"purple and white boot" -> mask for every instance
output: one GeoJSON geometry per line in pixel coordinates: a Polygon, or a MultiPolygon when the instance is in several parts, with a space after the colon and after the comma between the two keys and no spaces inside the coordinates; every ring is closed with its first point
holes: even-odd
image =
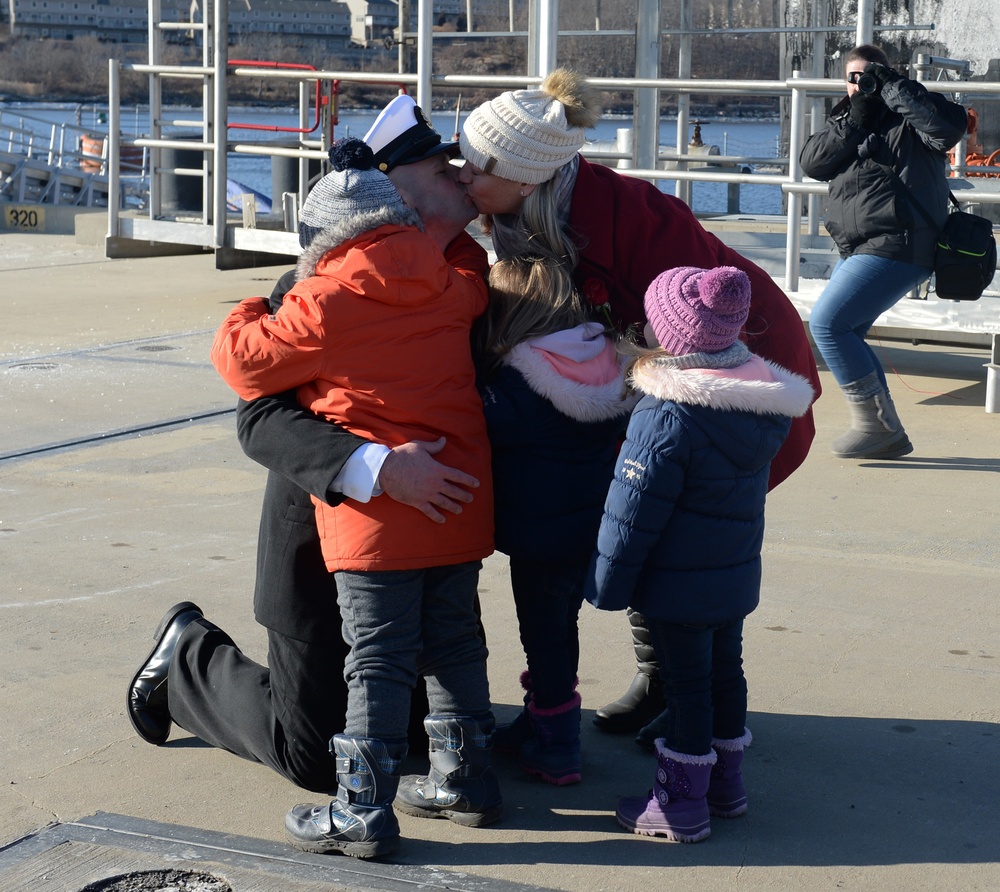
{"type": "Polygon", "coordinates": [[[736,818],[748,812],[747,795],[741,771],[745,748],[751,744],[752,736],[750,730],[745,728],[742,737],[731,739],[712,739],[712,748],[717,758],[712,770],[707,795],[708,808],[711,815],[723,818],[736,818]]]}
{"type": "Polygon", "coordinates": [[[663,739],[656,739],[657,767],[653,789],[646,797],[626,797],[620,800],[615,816],[622,827],[638,835],[662,837],[675,842],[698,842],[710,836],[710,814],[706,798],[711,772],[717,758],[714,749],[705,755],[691,755],[672,751],[665,746],[663,739]]]}

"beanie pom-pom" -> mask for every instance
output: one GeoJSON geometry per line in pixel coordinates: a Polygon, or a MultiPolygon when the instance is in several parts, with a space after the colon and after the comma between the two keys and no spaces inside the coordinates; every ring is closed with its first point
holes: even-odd
{"type": "Polygon", "coordinates": [[[330,163],[334,171],[341,172],[348,169],[365,170],[370,170],[374,168],[375,164],[373,151],[363,140],[351,137],[339,140],[332,145],[328,154],[330,163]]]}
{"type": "Polygon", "coordinates": [[[541,85],[541,90],[563,105],[567,123],[570,127],[588,129],[594,127],[601,117],[601,108],[598,92],[588,85],[584,77],[578,73],[566,68],[560,68],[550,72],[541,85]]]}
{"type": "Polygon", "coordinates": [[[749,279],[745,272],[735,267],[724,266],[708,270],[702,275],[699,285],[701,301],[715,312],[721,314],[738,313],[749,304],[751,287],[749,279]]]}

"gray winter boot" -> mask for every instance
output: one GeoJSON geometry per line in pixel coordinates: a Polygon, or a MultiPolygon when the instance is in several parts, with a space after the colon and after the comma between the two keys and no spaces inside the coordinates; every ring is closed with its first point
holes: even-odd
{"type": "Polygon", "coordinates": [[[295,806],[286,815],[285,824],[287,837],[294,846],[306,851],[318,853],[339,853],[361,858],[373,858],[391,854],[399,848],[399,826],[391,805],[399,782],[399,766],[406,753],[406,742],[391,743],[369,738],[358,738],[336,735],[330,743],[337,762],[338,789],[336,798],[327,805],[317,806],[305,804],[295,806]]]}
{"type": "Polygon", "coordinates": [[[424,723],[429,741],[430,772],[427,776],[407,775],[401,780],[395,804],[399,811],[418,817],[445,818],[463,826],[478,827],[493,823],[502,817],[503,808],[498,779],[491,766],[494,724],[493,715],[477,717],[428,716],[424,723]]]}
{"type": "Polygon", "coordinates": [[[637,672],[628,690],[619,699],[597,709],[592,723],[599,729],[611,733],[625,733],[637,731],[650,722],[665,708],[658,664],[645,619],[640,613],[629,609],[628,614],[637,666],[637,672]]]}
{"type": "Polygon", "coordinates": [[[889,459],[902,457],[914,451],[912,445],[900,421],[889,393],[875,371],[863,378],[842,386],[851,414],[851,428],[832,443],[832,452],[839,457],[856,459],[875,458],[889,459]]]}

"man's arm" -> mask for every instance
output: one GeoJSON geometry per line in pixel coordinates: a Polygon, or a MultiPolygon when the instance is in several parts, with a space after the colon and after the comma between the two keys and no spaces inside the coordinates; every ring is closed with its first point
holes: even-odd
{"type": "Polygon", "coordinates": [[[262,397],[251,401],[239,400],[236,419],[238,440],[246,455],[263,466],[282,475],[304,490],[332,505],[340,503],[346,496],[332,488],[335,479],[353,453],[368,442],[343,428],[319,418],[301,407],[297,401],[293,390],[280,394],[262,397]]]}
{"type": "MultiPolygon", "coordinates": [[[[350,461],[364,461],[358,450],[374,446],[370,442],[337,425],[318,418],[299,405],[292,391],[239,403],[237,410],[237,434],[241,446],[249,458],[287,478],[301,488],[331,505],[340,504],[346,497],[343,490],[350,461]]],[[[433,457],[445,445],[442,438],[432,443],[411,441],[387,451],[372,483],[374,495],[381,488],[389,497],[419,510],[435,522],[445,523],[442,511],[460,515],[463,505],[473,500],[472,490],[480,485],[475,477],[437,462],[433,457]]]]}

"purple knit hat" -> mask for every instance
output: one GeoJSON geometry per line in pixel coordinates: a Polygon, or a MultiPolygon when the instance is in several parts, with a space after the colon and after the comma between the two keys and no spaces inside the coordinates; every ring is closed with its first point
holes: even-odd
{"type": "Polygon", "coordinates": [[[748,317],[751,291],[750,281],[744,272],[734,267],[723,266],[707,270],[693,267],[679,267],[662,272],[648,287],[644,301],[647,318],[661,347],[676,356],[699,352],[716,353],[730,347],[738,340],[740,332],[748,317]]]}

